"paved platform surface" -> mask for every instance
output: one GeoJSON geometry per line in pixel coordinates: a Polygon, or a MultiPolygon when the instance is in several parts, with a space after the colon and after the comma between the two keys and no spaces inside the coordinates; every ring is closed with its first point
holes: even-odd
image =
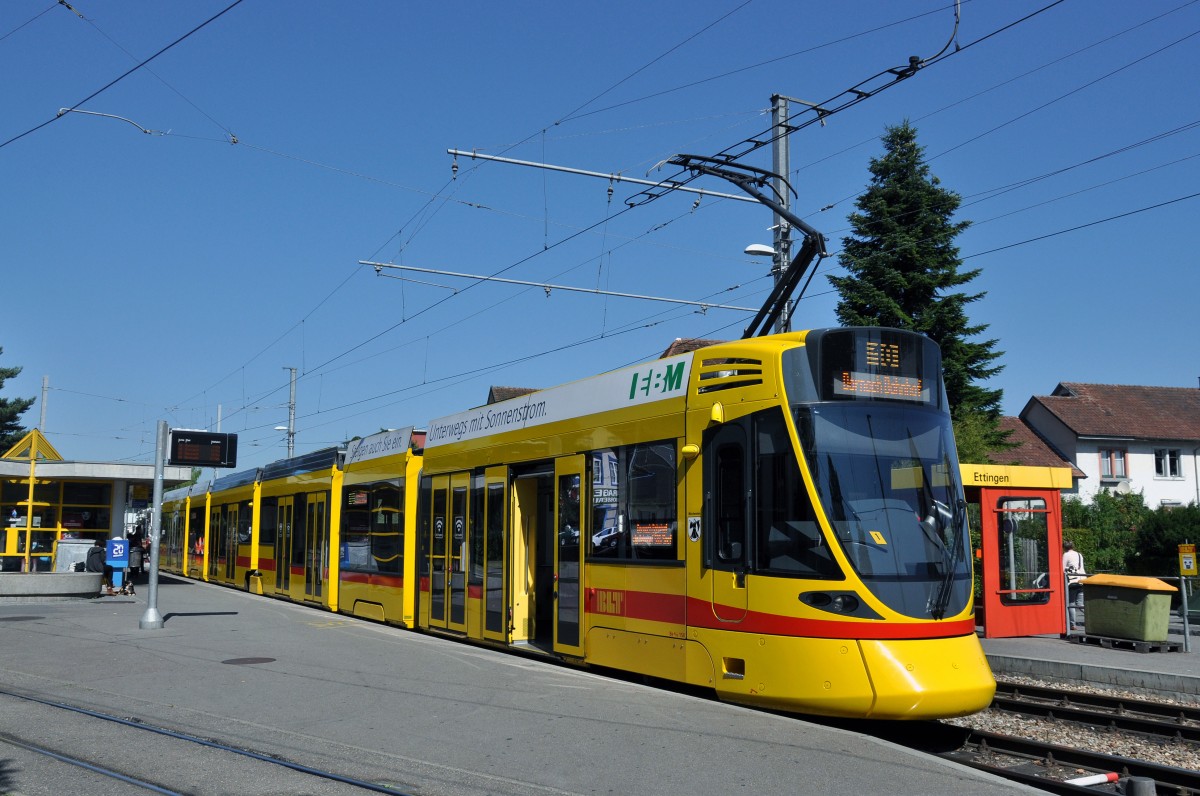
{"type": "MultiPolygon", "coordinates": [[[[217,587],[163,576],[157,601],[164,627],[142,630],[147,587],[139,586],[137,595],[51,603],[0,603],[0,691],[45,696],[341,772],[424,796],[494,794],[721,794],[871,793],[906,794],[1004,794],[1037,792],[857,733],[636,684],[217,587]]],[[[41,771],[2,739],[34,732],[11,697],[0,693],[0,768],[8,777],[0,792],[27,794],[74,792],[96,795],[114,792],[93,773],[41,771]],[[58,776],[53,787],[40,780],[58,776]]],[[[222,766],[189,793],[295,794],[283,781],[238,781],[222,766]]],[[[37,710],[38,731],[77,733],[78,717],[37,710]]],[[[183,749],[154,758],[163,773],[194,766],[195,751],[183,749]]],[[[106,732],[84,741],[90,749],[108,740],[106,732]]]]}
{"type": "Polygon", "coordinates": [[[1005,674],[1024,675],[1055,680],[1085,682],[1124,689],[1150,696],[1163,695],[1200,702],[1200,626],[1189,622],[1189,641],[1191,652],[1183,652],[1183,621],[1173,616],[1170,622],[1167,643],[1180,651],[1159,651],[1139,652],[1126,642],[1116,642],[1112,649],[1097,643],[1080,643],[1056,635],[1008,639],[981,639],[995,676],[1002,679],[1005,674]]]}

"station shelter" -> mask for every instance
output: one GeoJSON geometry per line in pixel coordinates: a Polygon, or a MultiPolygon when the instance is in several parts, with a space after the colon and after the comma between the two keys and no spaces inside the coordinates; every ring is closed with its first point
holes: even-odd
{"type": "Polygon", "coordinates": [[[981,582],[981,594],[975,605],[977,623],[987,639],[1066,633],[1066,587],[1062,563],[1061,491],[1073,487],[1073,470],[1069,467],[1017,466],[961,464],[961,470],[967,501],[980,507],[980,544],[976,551],[976,570],[981,582]]]}
{"type": "MultiPolygon", "coordinates": [[[[17,572],[51,571],[56,547],[61,539],[106,539],[127,535],[127,518],[150,505],[154,479],[154,464],[66,461],[38,429],[34,429],[0,457],[0,571],[17,572]]],[[[164,488],[189,480],[192,474],[190,467],[164,467],[164,488]]]]}

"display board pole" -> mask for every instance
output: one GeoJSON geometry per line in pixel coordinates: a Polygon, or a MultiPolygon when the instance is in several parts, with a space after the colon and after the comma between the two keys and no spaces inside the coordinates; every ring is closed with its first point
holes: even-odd
{"type": "Polygon", "coordinates": [[[1189,618],[1188,595],[1188,578],[1181,575],[1180,579],[1181,601],[1181,608],[1183,631],[1183,648],[1184,652],[1190,652],[1190,631],[1189,618]]]}
{"type": "Polygon", "coordinates": [[[139,629],[161,629],[164,625],[164,620],[157,608],[162,503],[165,459],[168,442],[168,427],[166,421],[160,420],[158,424],[155,454],[155,465],[152,500],[151,543],[147,607],[139,623],[139,629]]]}

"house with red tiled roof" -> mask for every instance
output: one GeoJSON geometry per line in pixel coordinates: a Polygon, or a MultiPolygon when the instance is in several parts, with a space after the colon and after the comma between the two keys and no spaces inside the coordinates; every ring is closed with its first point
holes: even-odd
{"type": "Polygon", "coordinates": [[[1086,500],[1099,491],[1140,492],[1150,508],[1200,502],[1200,481],[1197,476],[1200,459],[1200,389],[1092,384],[1062,382],[1049,396],[1032,396],[1020,414],[1019,421],[1083,474],[1075,479],[1077,495],[1086,500]]]}
{"type": "Polygon", "coordinates": [[[536,391],[536,388],[515,387],[507,386],[492,386],[489,390],[486,403],[489,405],[502,401],[528,394],[536,391]]]}
{"type": "Polygon", "coordinates": [[[676,338],[664,351],[660,358],[665,358],[691,352],[702,348],[720,343],[725,341],[720,340],[693,338],[676,338]]]}
{"type": "Polygon", "coordinates": [[[1077,484],[1079,480],[1087,476],[1063,454],[1057,450],[1019,417],[1000,417],[1000,429],[1008,433],[1007,440],[1013,447],[995,455],[1000,463],[1030,467],[1071,468],[1073,482],[1077,484]]]}

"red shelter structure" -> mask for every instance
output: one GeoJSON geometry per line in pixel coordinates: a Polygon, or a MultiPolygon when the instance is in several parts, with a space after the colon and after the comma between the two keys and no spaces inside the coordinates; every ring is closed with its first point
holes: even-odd
{"type": "Polygon", "coordinates": [[[1068,467],[1042,467],[963,464],[961,470],[968,501],[980,505],[981,545],[976,551],[977,567],[982,583],[982,595],[975,607],[986,638],[1011,637],[1066,633],[1064,575],[1061,564],[1062,548],[1061,489],[1072,487],[1072,469],[1068,467]]]}

